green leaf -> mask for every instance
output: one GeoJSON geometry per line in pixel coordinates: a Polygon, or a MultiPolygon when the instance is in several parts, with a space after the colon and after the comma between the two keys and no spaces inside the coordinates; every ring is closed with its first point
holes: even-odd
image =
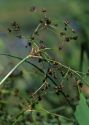
{"type": "Polygon", "coordinates": [[[86,102],[86,100],[84,96],[82,95],[84,94],[80,94],[80,101],[78,106],[77,107],[75,114],[75,116],[79,123],[79,125],[89,125],[89,108],[86,102]]]}

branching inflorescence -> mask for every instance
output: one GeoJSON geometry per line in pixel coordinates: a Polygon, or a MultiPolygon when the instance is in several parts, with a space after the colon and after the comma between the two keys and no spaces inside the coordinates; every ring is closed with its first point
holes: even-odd
{"type": "MultiPolygon", "coordinates": [[[[39,12],[41,12],[43,17],[42,18],[39,22],[37,26],[29,39],[26,40],[28,41],[26,47],[26,48],[30,46],[31,48],[31,50],[25,58],[23,59],[19,57],[7,54],[0,54],[1,55],[3,55],[20,60],[20,62],[3,78],[0,83],[0,90],[2,94],[1,88],[4,88],[5,84],[3,84],[9,77],[11,78],[14,71],[24,62],[25,62],[31,65],[39,71],[44,75],[44,78],[42,79],[42,83],[38,89],[31,93],[30,97],[23,99],[25,98],[21,96],[18,89],[16,89],[14,95],[19,97],[21,100],[25,100],[26,104],[18,104],[19,107],[21,111],[16,117],[12,119],[11,123],[14,125],[15,125],[19,122],[21,117],[27,112],[34,113],[32,112],[36,112],[36,106],[50,91],[54,93],[55,97],[56,95],[60,98],[61,95],[63,99],[64,99],[67,105],[70,106],[75,112],[76,105],[77,103],[76,102],[79,101],[80,93],[80,89],[85,81],[82,77],[82,75],[86,75],[86,74],[75,70],[63,64],[58,60],[53,59],[49,53],[49,51],[53,51],[51,50],[53,49],[46,47],[44,40],[40,40],[39,34],[40,36],[41,31],[45,30],[49,30],[55,34],[59,39],[62,38],[63,40],[63,41],[58,48],[60,52],[60,50],[62,50],[64,43],[73,40],[77,40],[78,37],[75,31],[75,30],[70,27],[69,21],[65,20],[64,23],[64,30],[61,32],[60,33],[58,32],[56,26],[57,28],[58,24],[54,24],[52,20],[48,17],[47,12],[47,10],[43,9],[39,12]],[[45,69],[42,69],[37,65],[31,62],[30,59],[35,59],[37,62],[45,64],[46,62],[47,66],[45,69]],[[67,86],[72,85],[73,88],[71,88],[76,90],[76,96],[72,97],[71,92],[67,93],[68,89],[66,92],[67,86]],[[71,35],[69,35],[68,36],[67,31],[69,28],[71,32],[71,35]],[[77,101],[76,100],[77,97],[77,101]]],[[[11,33],[16,32],[17,35],[15,36],[21,39],[25,37],[23,33],[21,31],[21,27],[17,23],[15,20],[14,23],[13,21],[8,29],[8,32],[11,33]]],[[[58,118],[56,117],[62,117],[67,120],[75,123],[75,121],[74,119],[70,119],[66,117],[59,114],[49,112],[44,109],[40,109],[42,110],[48,114],[55,116],[58,121],[58,118]]],[[[35,120],[32,117],[32,116],[29,116],[29,121],[32,122],[35,120]],[[32,120],[30,120],[30,118],[31,117],[32,120]]],[[[35,12],[37,11],[35,7],[32,7],[30,11],[35,12]]],[[[6,102],[1,101],[0,103],[4,103],[6,102]]]]}

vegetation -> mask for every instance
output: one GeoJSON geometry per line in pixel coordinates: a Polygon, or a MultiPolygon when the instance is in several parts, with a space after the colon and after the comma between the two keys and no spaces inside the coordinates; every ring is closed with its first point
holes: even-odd
{"type": "MultiPolygon", "coordinates": [[[[11,49],[12,52],[5,50],[7,52],[5,53],[0,52],[1,59],[0,70],[1,81],[0,82],[0,125],[88,125],[89,121],[88,119],[89,107],[89,103],[88,99],[89,91],[88,83],[89,71],[88,67],[87,62],[84,61],[85,56],[84,55],[84,51],[89,59],[88,53],[89,49],[87,41],[88,40],[88,36],[83,27],[81,23],[78,24],[81,30],[79,33],[78,28],[79,27],[75,28],[73,22],[74,21],[76,22],[82,18],[80,18],[71,16],[73,21],[66,18],[60,21],[53,18],[45,8],[32,6],[29,9],[31,16],[37,20],[31,22],[31,26],[27,21],[27,31],[25,32],[25,27],[22,27],[20,23],[16,19],[10,23],[7,27],[6,36],[3,37],[9,38],[15,40],[14,48],[10,42],[7,46],[11,49]],[[75,47],[80,45],[80,66],[77,65],[77,60],[79,57],[74,53],[78,53],[79,48],[75,47]],[[15,47],[16,51],[22,53],[17,55],[16,55],[14,51],[15,47]],[[82,40],[81,44],[78,43],[79,40],[82,40]],[[29,34],[28,30],[31,29],[29,34]],[[40,16],[37,19],[36,16],[40,16]],[[7,62],[7,58],[10,60],[7,62]],[[2,64],[4,65],[2,69],[2,64]],[[82,64],[87,64],[85,65],[82,64]]],[[[0,46],[4,51],[2,39],[0,40],[0,46]]],[[[75,5],[75,2],[72,1],[72,5],[75,5]]]]}

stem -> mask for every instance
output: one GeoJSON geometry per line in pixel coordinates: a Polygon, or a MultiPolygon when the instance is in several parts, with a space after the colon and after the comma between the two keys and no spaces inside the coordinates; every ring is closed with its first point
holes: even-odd
{"type": "MultiPolygon", "coordinates": [[[[24,60],[26,63],[30,64],[39,70],[41,73],[45,74],[45,73],[42,69],[30,62],[26,60],[24,60]]],[[[15,56],[7,54],[0,54],[0,55],[4,55],[7,56],[21,60],[23,60],[22,58],[15,56]]],[[[56,86],[57,86],[56,82],[47,74],[47,77],[51,80],[49,81],[53,81],[51,82],[56,86]]],[[[36,56],[35,56],[36,58],[38,57],[36,56]]]]}
{"type": "MultiPolygon", "coordinates": [[[[89,86],[88,82],[86,81],[85,80],[79,73],[81,73],[71,68],[69,70],[78,76],[89,86]]],[[[56,63],[65,68],[66,69],[70,68],[69,67],[65,65],[64,65],[61,63],[57,61],[51,60],[53,59],[48,59],[47,61],[54,63],[56,63]]]]}
{"type": "Polygon", "coordinates": [[[27,56],[23,59],[13,68],[12,69],[5,77],[1,80],[0,85],[4,83],[6,80],[15,70],[16,69],[26,60],[31,56],[29,55],[27,56]]]}

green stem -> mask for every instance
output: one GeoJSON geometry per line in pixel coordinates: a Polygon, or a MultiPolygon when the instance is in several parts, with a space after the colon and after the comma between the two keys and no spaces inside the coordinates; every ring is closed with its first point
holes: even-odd
{"type": "Polygon", "coordinates": [[[18,63],[6,76],[1,80],[0,85],[4,83],[6,80],[15,70],[16,69],[26,60],[31,56],[29,55],[27,56],[18,63]]]}

